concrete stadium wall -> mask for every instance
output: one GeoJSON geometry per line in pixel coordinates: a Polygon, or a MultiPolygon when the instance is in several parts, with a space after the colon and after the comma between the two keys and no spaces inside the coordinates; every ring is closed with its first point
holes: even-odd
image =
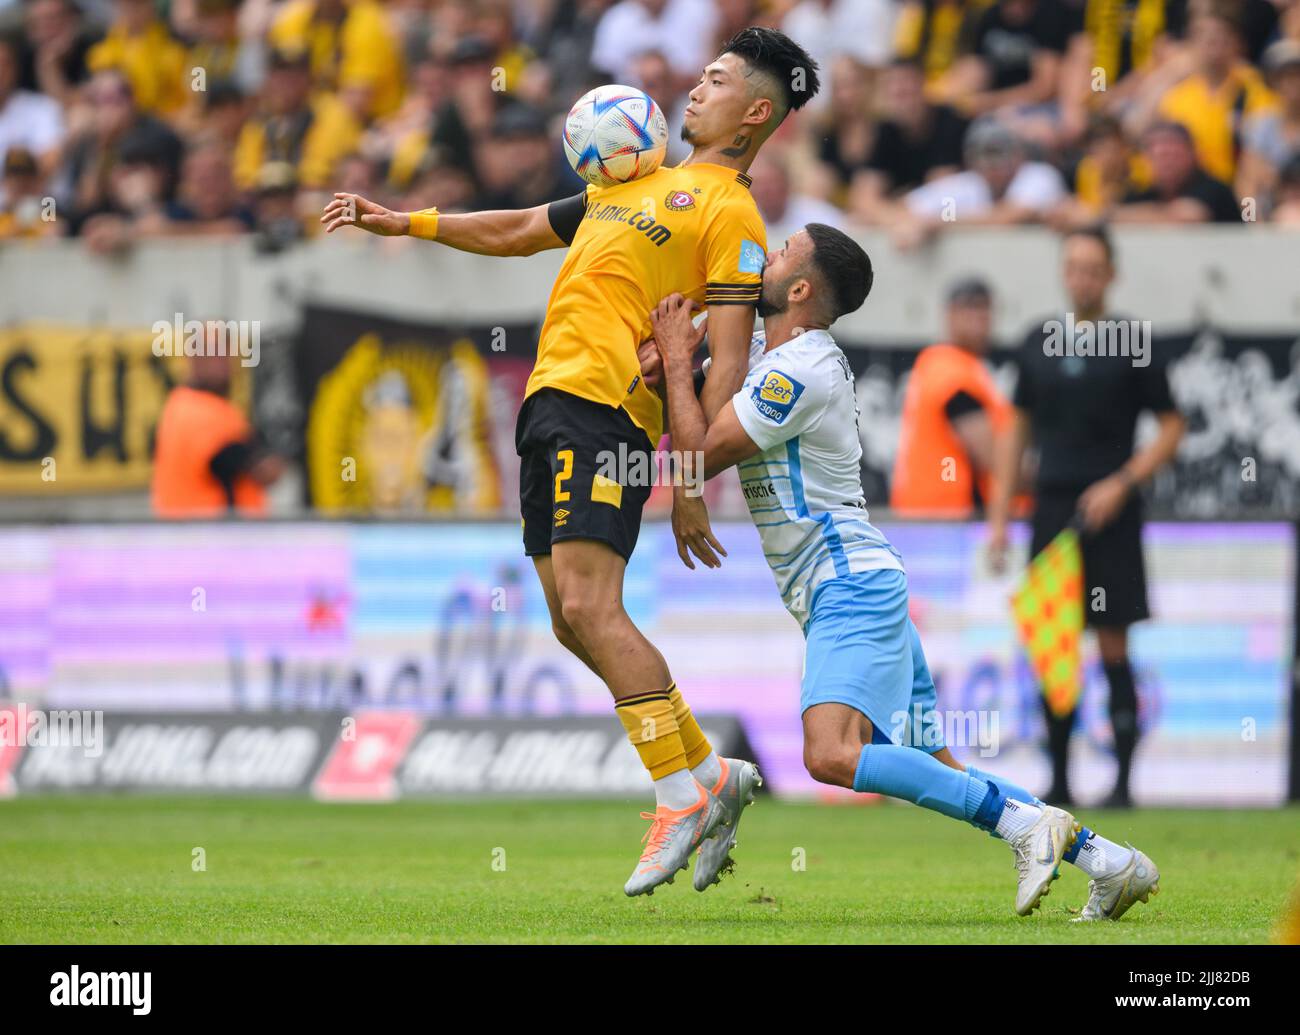
{"type": "MultiPolygon", "coordinates": [[[[120,326],[146,326],[173,313],[261,321],[266,328],[291,329],[303,304],[314,301],[417,320],[437,319],[509,324],[541,319],[562,252],[505,260],[473,256],[411,240],[386,240],[349,235],[316,241],[279,255],[259,255],[252,240],[149,242],[120,258],[92,257],[75,241],[0,246],[0,324],[37,319],[120,326]]],[[[1300,326],[1300,235],[1273,227],[1206,227],[1177,229],[1132,229],[1116,233],[1120,274],[1113,301],[1115,309],[1153,322],[1158,331],[1173,332],[1208,321],[1242,332],[1287,332],[1300,326]]],[[[926,342],[941,332],[943,288],[954,278],[976,272],[988,278],[998,293],[995,333],[1003,341],[1015,341],[1030,319],[1064,307],[1059,275],[1059,237],[1044,229],[953,230],[928,247],[900,255],[879,232],[858,237],[876,261],[876,285],[868,305],[840,325],[845,336],[858,340],[926,342]]]]}

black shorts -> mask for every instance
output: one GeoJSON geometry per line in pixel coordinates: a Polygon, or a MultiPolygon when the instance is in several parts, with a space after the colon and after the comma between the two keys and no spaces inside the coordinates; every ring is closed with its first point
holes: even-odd
{"type": "Polygon", "coordinates": [[[520,494],[525,553],[530,556],[550,554],[553,542],[580,537],[604,542],[626,560],[630,558],[638,539],[642,512],[651,492],[652,446],[648,437],[624,411],[555,389],[542,388],[526,399],[520,411],[516,431],[516,448],[520,459],[520,494]],[[623,484],[628,481],[645,481],[644,485],[623,484]]]}
{"type": "MultiPolygon", "coordinates": [[[[1084,612],[1086,624],[1093,627],[1124,627],[1150,617],[1142,540],[1142,502],[1140,494],[1134,492],[1114,520],[1096,533],[1080,532],[1080,541],[1084,574],[1084,612]],[[1104,590],[1104,595],[1096,593],[1097,588],[1104,590]]],[[[1031,557],[1036,556],[1068,524],[1076,512],[1079,493],[1049,491],[1038,496],[1032,520],[1031,557]]]]}

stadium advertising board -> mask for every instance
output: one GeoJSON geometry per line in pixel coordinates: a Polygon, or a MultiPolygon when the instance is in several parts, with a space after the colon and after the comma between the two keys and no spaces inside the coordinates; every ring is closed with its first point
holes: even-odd
{"type": "MultiPolygon", "coordinates": [[[[553,640],[545,604],[513,524],[238,524],[12,527],[0,530],[0,692],[31,707],[126,713],[229,713],[242,722],[263,714],[401,712],[427,719],[551,719],[610,715],[606,689],[553,640]]],[[[1156,524],[1146,530],[1155,620],[1134,629],[1134,652],[1145,734],[1135,770],[1134,792],[1142,803],[1276,804],[1285,798],[1294,552],[1292,527],[1283,524],[1156,524]]],[[[628,612],[668,657],[675,677],[699,713],[738,716],[776,793],[811,794],[820,791],[803,770],[797,705],[803,642],[799,628],[782,609],[752,526],[722,522],[715,529],[730,553],[721,570],[689,572],[681,566],[667,525],[650,523],[627,573],[628,612]]],[[[908,563],[912,609],[936,679],[945,732],[957,755],[1041,791],[1047,778],[1037,691],[1014,637],[1007,602],[1014,578],[994,579],[984,568],[980,525],[891,524],[885,529],[908,563]]],[[[1084,801],[1108,791],[1112,771],[1104,683],[1095,653],[1087,651],[1074,783],[1084,801]]],[[[406,761],[422,757],[422,725],[402,748],[406,761]]],[[[421,790],[455,792],[434,780],[421,790]]]]}
{"type": "MultiPolygon", "coordinates": [[[[536,327],[417,324],[308,305],[296,357],[307,416],[306,449],[311,503],[327,510],[395,514],[428,512],[515,513],[519,464],[514,449],[515,418],[536,347],[536,327]],[[352,462],[351,477],[339,478],[352,462]]],[[[1151,511],[1157,515],[1214,518],[1241,516],[1285,517],[1300,508],[1300,452],[1286,445],[1300,440],[1300,414],[1293,403],[1300,388],[1300,354],[1294,336],[1238,333],[1208,325],[1193,333],[1156,334],[1151,361],[1168,365],[1172,391],[1190,426],[1174,464],[1158,476],[1151,490],[1151,511]]],[[[908,376],[922,341],[864,342],[848,334],[836,335],[856,374],[863,456],[862,478],[868,501],[887,499],[908,376]]],[[[997,381],[1009,395],[1015,378],[1010,352],[996,349],[989,359],[997,381]]],[[[714,512],[742,516],[745,508],[734,492],[709,492],[714,512]]]]}
{"type": "MultiPolygon", "coordinates": [[[[617,720],[607,716],[495,719],[430,718],[412,711],[358,712],[233,712],[101,713],[63,710],[47,712],[0,705],[0,797],[45,792],[119,791],[149,793],[242,794],[310,793],[324,801],[373,801],[461,795],[623,797],[643,792],[646,773],[617,720]]],[[[717,749],[727,755],[754,756],[738,718],[701,715],[702,727],[717,749]]]]}

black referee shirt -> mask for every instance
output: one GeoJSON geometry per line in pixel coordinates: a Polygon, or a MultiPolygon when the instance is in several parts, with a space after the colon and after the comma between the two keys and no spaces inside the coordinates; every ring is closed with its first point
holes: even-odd
{"type": "MultiPolygon", "coordinates": [[[[1150,341],[1144,342],[1146,366],[1137,366],[1133,355],[1052,355],[1044,345],[1050,341],[1046,319],[1029,331],[1017,355],[1018,376],[1012,403],[1028,415],[1040,456],[1037,489],[1041,492],[1080,492],[1090,484],[1117,471],[1133,455],[1137,418],[1143,410],[1161,413],[1175,410],[1164,365],[1155,356],[1150,341]]],[[[1061,329],[1067,324],[1063,317],[1052,317],[1061,329]]]]}

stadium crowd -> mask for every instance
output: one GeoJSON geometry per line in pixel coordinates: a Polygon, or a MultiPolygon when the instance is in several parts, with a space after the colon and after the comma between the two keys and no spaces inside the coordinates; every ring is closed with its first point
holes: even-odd
{"type": "MultiPolygon", "coordinates": [[[[145,236],[257,234],[266,248],[281,248],[315,233],[322,200],[336,189],[365,194],[396,208],[457,210],[536,205],[581,189],[557,145],[564,112],[586,88],[613,80],[643,87],[664,107],[676,132],[686,94],[722,41],[747,24],[779,25],[815,55],[827,84],[820,97],[785,124],[750,171],[772,241],[809,221],[888,228],[898,246],[914,246],[952,226],[1037,222],[1065,230],[1100,220],[1159,223],[1271,221],[1300,228],[1300,0],[522,0],[0,0],[0,238],[75,235],[97,252],[114,252],[145,236]]],[[[674,137],[669,162],[686,153],[674,137]]]]}

